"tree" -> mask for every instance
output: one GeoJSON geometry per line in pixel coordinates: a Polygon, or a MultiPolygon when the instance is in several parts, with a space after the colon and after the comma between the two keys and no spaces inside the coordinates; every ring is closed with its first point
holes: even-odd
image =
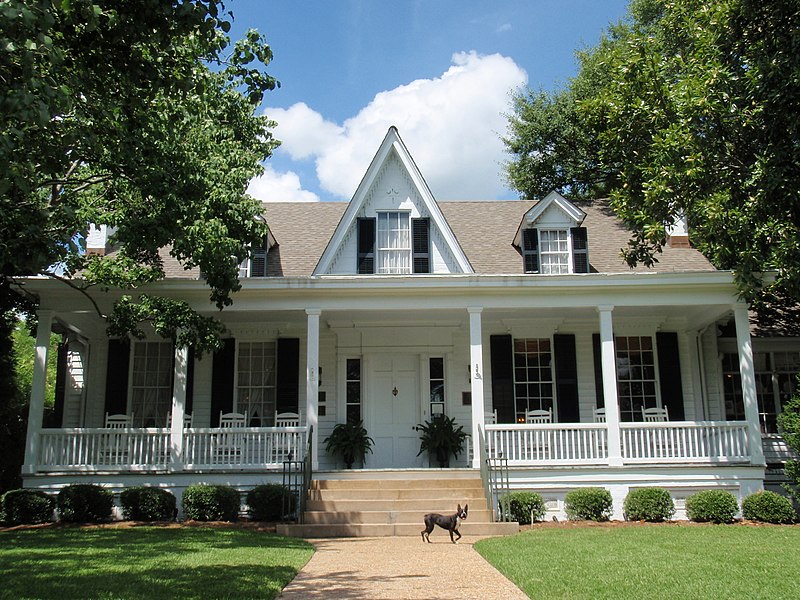
{"type": "MultiPolygon", "coordinates": [[[[778,422],[781,427],[783,437],[789,447],[793,450],[796,455],[800,456],[800,392],[798,392],[792,398],[783,408],[781,413],[778,417],[778,422]]],[[[791,459],[786,462],[784,472],[791,483],[784,486],[796,503],[800,503],[800,460],[795,459],[791,459]]],[[[798,379],[798,389],[800,391],[800,379],[798,379]]]]}
{"type": "MultiPolygon", "coordinates": [[[[262,171],[261,164],[278,144],[269,131],[275,123],[255,113],[265,93],[279,84],[263,70],[273,57],[270,48],[254,30],[235,43],[228,38],[232,16],[219,0],[0,0],[0,82],[0,225],[3,241],[0,250],[0,312],[12,309],[9,290],[21,275],[42,274],[62,280],[90,296],[95,290],[113,286],[131,290],[164,277],[159,250],[164,248],[186,268],[200,268],[210,289],[210,298],[220,309],[231,302],[230,294],[239,288],[237,266],[266,233],[259,203],[244,193],[250,179],[262,171]],[[86,256],[85,239],[90,223],[112,226],[116,251],[107,256],[86,256]]],[[[136,323],[147,319],[161,335],[204,349],[215,347],[220,326],[215,320],[200,317],[185,304],[133,293],[123,297],[110,320],[112,332],[141,334],[136,323]]]]}
{"type": "Polygon", "coordinates": [[[800,292],[800,125],[797,116],[800,105],[800,7],[795,0],[633,0],[626,20],[609,28],[598,46],[580,54],[580,71],[565,88],[552,94],[521,93],[516,96],[506,144],[512,158],[507,167],[508,181],[523,195],[542,196],[548,185],[579,197],[607,195],[613,208],[634,233],[623,253],[630,264],[653,264],[667,240],[665,230],[678,216],[688,219],[692,242],[719,268],[734,270],[738,288],[748,300],[754,299],[764,285],[763,270],[778,270],[776,286],[796,298],[800,292]]]}

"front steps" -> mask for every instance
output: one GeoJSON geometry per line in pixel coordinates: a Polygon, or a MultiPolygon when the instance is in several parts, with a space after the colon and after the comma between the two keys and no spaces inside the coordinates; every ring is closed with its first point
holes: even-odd
{"type": "MultiPolygon", "coordinates": [[[[487,505],[480,476],[470,471],[426,471],[351,471],[346,474],[347,479],[316,479],[312,483],[303,524],[278,524],[278,534],[307,538],[347,537],[418,536],[424,528],[423,517],[427,513],[453,514],[458,504],[469,504],[468,519],[459,527],[462,535],[496,536],[516,533],[519,528],[517,523],[492,523],[492,512],[487,505]]],[[[449,542],[449,533],[437,527],[432,536],[449,542]]]]}

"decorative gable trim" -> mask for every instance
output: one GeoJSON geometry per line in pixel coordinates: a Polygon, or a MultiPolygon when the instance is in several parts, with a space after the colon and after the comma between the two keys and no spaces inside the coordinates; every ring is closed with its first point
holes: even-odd
{"type": "Polygon", "coordinates": [[[461,273],[472,274],[474,271],[420,172],[400,137],[396,128],[392,126],[388,131],[375,156],[369,166],[346,210],[313,271],[312,276],[317,276],[329,273],[339,249],[346,241],[365,203],[372,192],[383,167],[393,156],[397,158],[422,202],[427,213],[430,217],[428,235],[430,245],[430,228],[435,228],[443,239],[448,250],[452,255],[458,268],[461,273]]]}
{"type": "Polygon", "coordinates": [[[570,220],[574,222],[574,227],[580,226],[586,217],[586,213],[556,191],[552,191],[543,199],[537,203],[530,209],[524,215],[516,233],[513,243],[516,247],[521,247],[522,239],[522,231],[535,226],[540,217],[553,205],[559,208],[565,215],[570,220]]]}

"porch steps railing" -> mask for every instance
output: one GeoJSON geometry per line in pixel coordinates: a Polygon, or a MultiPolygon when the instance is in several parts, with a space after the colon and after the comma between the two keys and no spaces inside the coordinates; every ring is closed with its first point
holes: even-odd
{"type": "MultiPolygon", "coordinates": [[[[461,535],[505,535],[518,531],[517,523],[494,523],[491,509],[484,495],[483,485],[478,475],[449,477],[446,470],[437,473],[433,479],[430,472],[417,476],[412,472],[402,472],[402,478],[382,480],[380,472],[350,472],[343,474],[347,479],[316,479],[312,483],[303,525],[280,524],[277,533],[298,537],[361,537],[384,536],[419,536],[424,528],[423,518],[426,513],[454,514],[458,504],[469,504],[469,517],[461,526],[461,535]]],[[[441,529],[431,535],[449,539],[448,534],[441,529]]]]}

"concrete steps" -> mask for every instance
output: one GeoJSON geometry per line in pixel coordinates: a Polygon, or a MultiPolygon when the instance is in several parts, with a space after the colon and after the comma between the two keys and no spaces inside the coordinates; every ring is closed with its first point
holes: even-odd
{"type": "MultiPolygon", "coordinates": [[[[279,534],[307,538],[346,537],[419,536],[424,528],[423,518],[425,514],[433,512],[448,514],[455,512],[457,504],[469,504],[469,518],[460,525],[462,535],[496,536],[512,534],[518,532],[518,523],[492,523],[492,512],[487,504],[480,478],[474,474],[438,472],[434,478],[430,472],[404,472],[398,473],[349,471],[346,479],[333,478],[314,480],[312,484],[303,524],[279,524],[277,530],[279,534]]],[[[432,535],[450,539],[447,532],[438,528],[432,535]]]]}

